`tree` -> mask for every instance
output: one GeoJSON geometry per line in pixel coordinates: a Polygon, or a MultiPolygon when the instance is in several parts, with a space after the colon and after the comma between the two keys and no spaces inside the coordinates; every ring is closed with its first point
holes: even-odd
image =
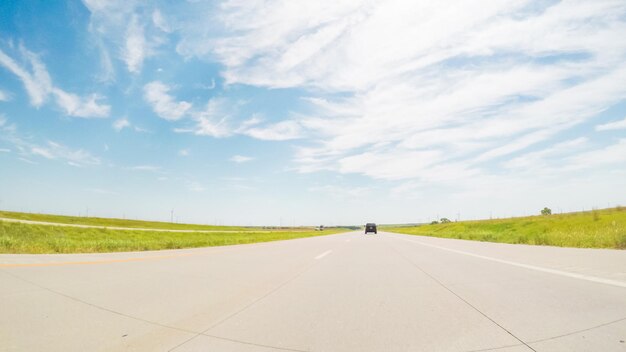
{"type": "Polygon", "coordinates": [[[541,210],[541,214],[544,215],[551,215],[552,213],[551,209],[547,207],[543,207],[545,208],[541,210]]]}
{"type": "Polygon", "coordinates": [[[445,218],[441,218],[440,221],[442,223],[451,223],[451,220],[447,218],[443,217],[445,218]]]}
{"type": "Polygon", "coordinates": [[[436,221],[432,221],[431,224],[432,225],[439,224],[439,222],[435,220],[436,221]]]}

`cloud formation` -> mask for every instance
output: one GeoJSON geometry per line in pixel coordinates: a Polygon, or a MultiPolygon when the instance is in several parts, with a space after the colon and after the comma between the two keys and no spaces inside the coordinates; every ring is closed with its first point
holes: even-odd
{"type": "Polygon", "coordinates": [[[57,142],[48,140],[44,143],[37,143],[19,133],[17,127],[14,123],[9,123],[6,118],[0,116],[0,139],[11,144],[14,148],[19,159],[28,163],[36,163],[28,158],[39,157],[51,160],[62,161],[69,165],[78,167],[85,166],[93,166],[102,164],[100,159],[85,150],[72,148],[57,142]]]}
{"type": "MultiPolygon", "coordinates": [[[[319,1],[302,5],[279,1],[227,1],[212,15],[221,30],[199,34],[191,28],[196,22],[183,28],[178,50],[182,55],[218,59],[225,67],[223,74],[227,84],[241,84],[272,88],[307,88],[312,112],[297,122],[286,120],[267,127],[250,126],[244,133],[259,139],[281,140],[296,138],[304,134],[315,136],[299,147],[295,159],[300,171],[332,170],[391,180],[416,179],[425,181],[483,175],[509,158],[560,138],[561,134],[577,127],[626,97],[626,43],[622,38],[626,30],[626,4],[621,1],[580,2],[486,1],[478,7],[466,1],[440,2],[408,2],[391,0],[372,3],[367,1],[319,1]]],[[[619,123],[597,129],[615,128],[619,123]]]]}
{"type": "Polygon", "coordinates": [[[6,102],[10,100],[11,98],[9,94],[4,91],[0,90],[0,101],[2,102],[6,102]]]}
{"type": "Polygon", "coordinates": [[[119,132],[125,128],[129,128],[131,125],[127,118],[122,118],[117,120],[113,123],[113,128],[117,131],[119,132]]]}
{"type": "Polygon", "coordinates": [[[167,120],[174,121],[178,120],[185,116],[185,115],[192,106],[191,103],[184,101],[176,101],[174,97],[169,94],[170,88],[169,86],[159,81],[154,81],[144,85],[144,98],[152,107],[155,113],[160,117],[167,120]]]}
{"type": "Polygon", "coordinates": [[[596,131],[602,131],[617,130],[626,129],[626,117],[622,120],[616,121],[604,124],[598,125],[595,127],[596,131]]]}
{"type": "Polygon", "coordinates": [[[254,159],[254,158],[246,156],[239,155],[235,155],[230,158],[230,161],[232,161],[239,164],[243,163],[248,162],[254,159]]]}
{"type": "Polygon", "coordinates": [[[55,86],[45,66],[41,61],[38,56],[28,50],[20,44],[19,49],[20,58],[25,62],[23,66],[0,49],[0,65],[4,67],[11,72],[21,80],[33,106],[39,108],[47,101],[49,97],[53,97],[56,104],[67,116],[86,118],[96,118],[107,117],[110,112],[111,106],[98,102],[103,98],[96,94],[92,94],[85,97],[81,97],[73,93],[66,92],[62,89],[55,86]]]}
{"type": "Polygon", "coordinates": [[[138,16],[132,16],[126,32],[125,45],[122,56],[130,73],[139,73],[142,67],[143,61],[147,54],[149,49],[144,34],[144,28],[139,22],[138,16]]]}

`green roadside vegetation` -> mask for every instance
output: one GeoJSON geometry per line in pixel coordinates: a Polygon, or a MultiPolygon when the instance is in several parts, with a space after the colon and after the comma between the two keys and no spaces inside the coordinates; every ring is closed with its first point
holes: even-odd
{"type": "Polygon", "coordinates": [[[0,221],[0,253],[28,253],[32,254],[49,253],[84,253],[137,251],[188,248],[242,244],[311,237],[339,233],[348,230],[335,228],[318,231],[310,229],[268,231],[250,232],[250,228],[243,232],[220,232],[209,233],[195,232],[191,233],[126,230],[115,230],[100,228],[84,228],[29,224],[12,222],[0,221]]]}
{"type": "Polygon", "coordinates": [[[34,221],[68,224],[84,225],[108,227],[140,228],[153,229],[184,230],[245,230],[251,230],[249,228],[230,226],[222,226],[174,223],[165,222],[134,220],[109,218],[87,217],[81,217],[57,215],[28,213],[4,211],[0,211],[0,218],[34,221]]]}
{"type": "Polygon", "coordinates": [[[621,207],[572,213],[534,216],[504,219],[453,222],[413,226],[402,226],[384,227],[384,231],[415,235],[518,244],[545,245],[565,247],[598,248],[626,249],[626,207],[621,207]]]}

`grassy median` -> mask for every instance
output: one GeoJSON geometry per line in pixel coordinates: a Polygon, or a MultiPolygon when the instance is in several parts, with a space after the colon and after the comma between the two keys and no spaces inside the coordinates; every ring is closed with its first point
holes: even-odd
{"type": "Polygon", "coordinates": [[[521,244],[544,245],[567,247],[626,249],[626,207],[563,214],[491,220],[467,221],[406,227],[394,227],[384,228],[388,231],[406,234],[483,241],[521,244]]]}
{"type": "Polygon", "coordinates": [[[323,231],[303,230],[282,230],[257,232],[211,233],[189,233],[106,229],[100,228],[82,228],[26,224],[0,221],[0,253],[83,253],[137,251],[186,248],[230,245],[273,241],[327,235],[347,231],[343,229],[328,229],[323,231]]]}

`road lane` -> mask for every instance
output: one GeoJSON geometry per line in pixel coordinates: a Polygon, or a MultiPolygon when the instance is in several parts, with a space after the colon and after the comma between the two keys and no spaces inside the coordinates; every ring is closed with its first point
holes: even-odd
{"type": "Polygon", "coordinates": [[[626,283],[626,252],[493,244],[382,233],[368,236],[355,232],[344,234],[258,244],[155,252],[76,255],[0,255],[0,298],[4,304],[0,316],[0,351],[46,350],[53,351],[170,351],[278,351],[414,351],[418,350],[461,351],[495,350],[500,351],[624,351],[626,335],[626,288],[505,264],[504,260],[626,283]],[[36,264],[75,263],[45,266],[14,266],[21,263],[36,264]],[[99,261],[96,265],[76,263],[99,261]],[[481,257],[495,258],[501,261],[487,260],[481,257]]]}

